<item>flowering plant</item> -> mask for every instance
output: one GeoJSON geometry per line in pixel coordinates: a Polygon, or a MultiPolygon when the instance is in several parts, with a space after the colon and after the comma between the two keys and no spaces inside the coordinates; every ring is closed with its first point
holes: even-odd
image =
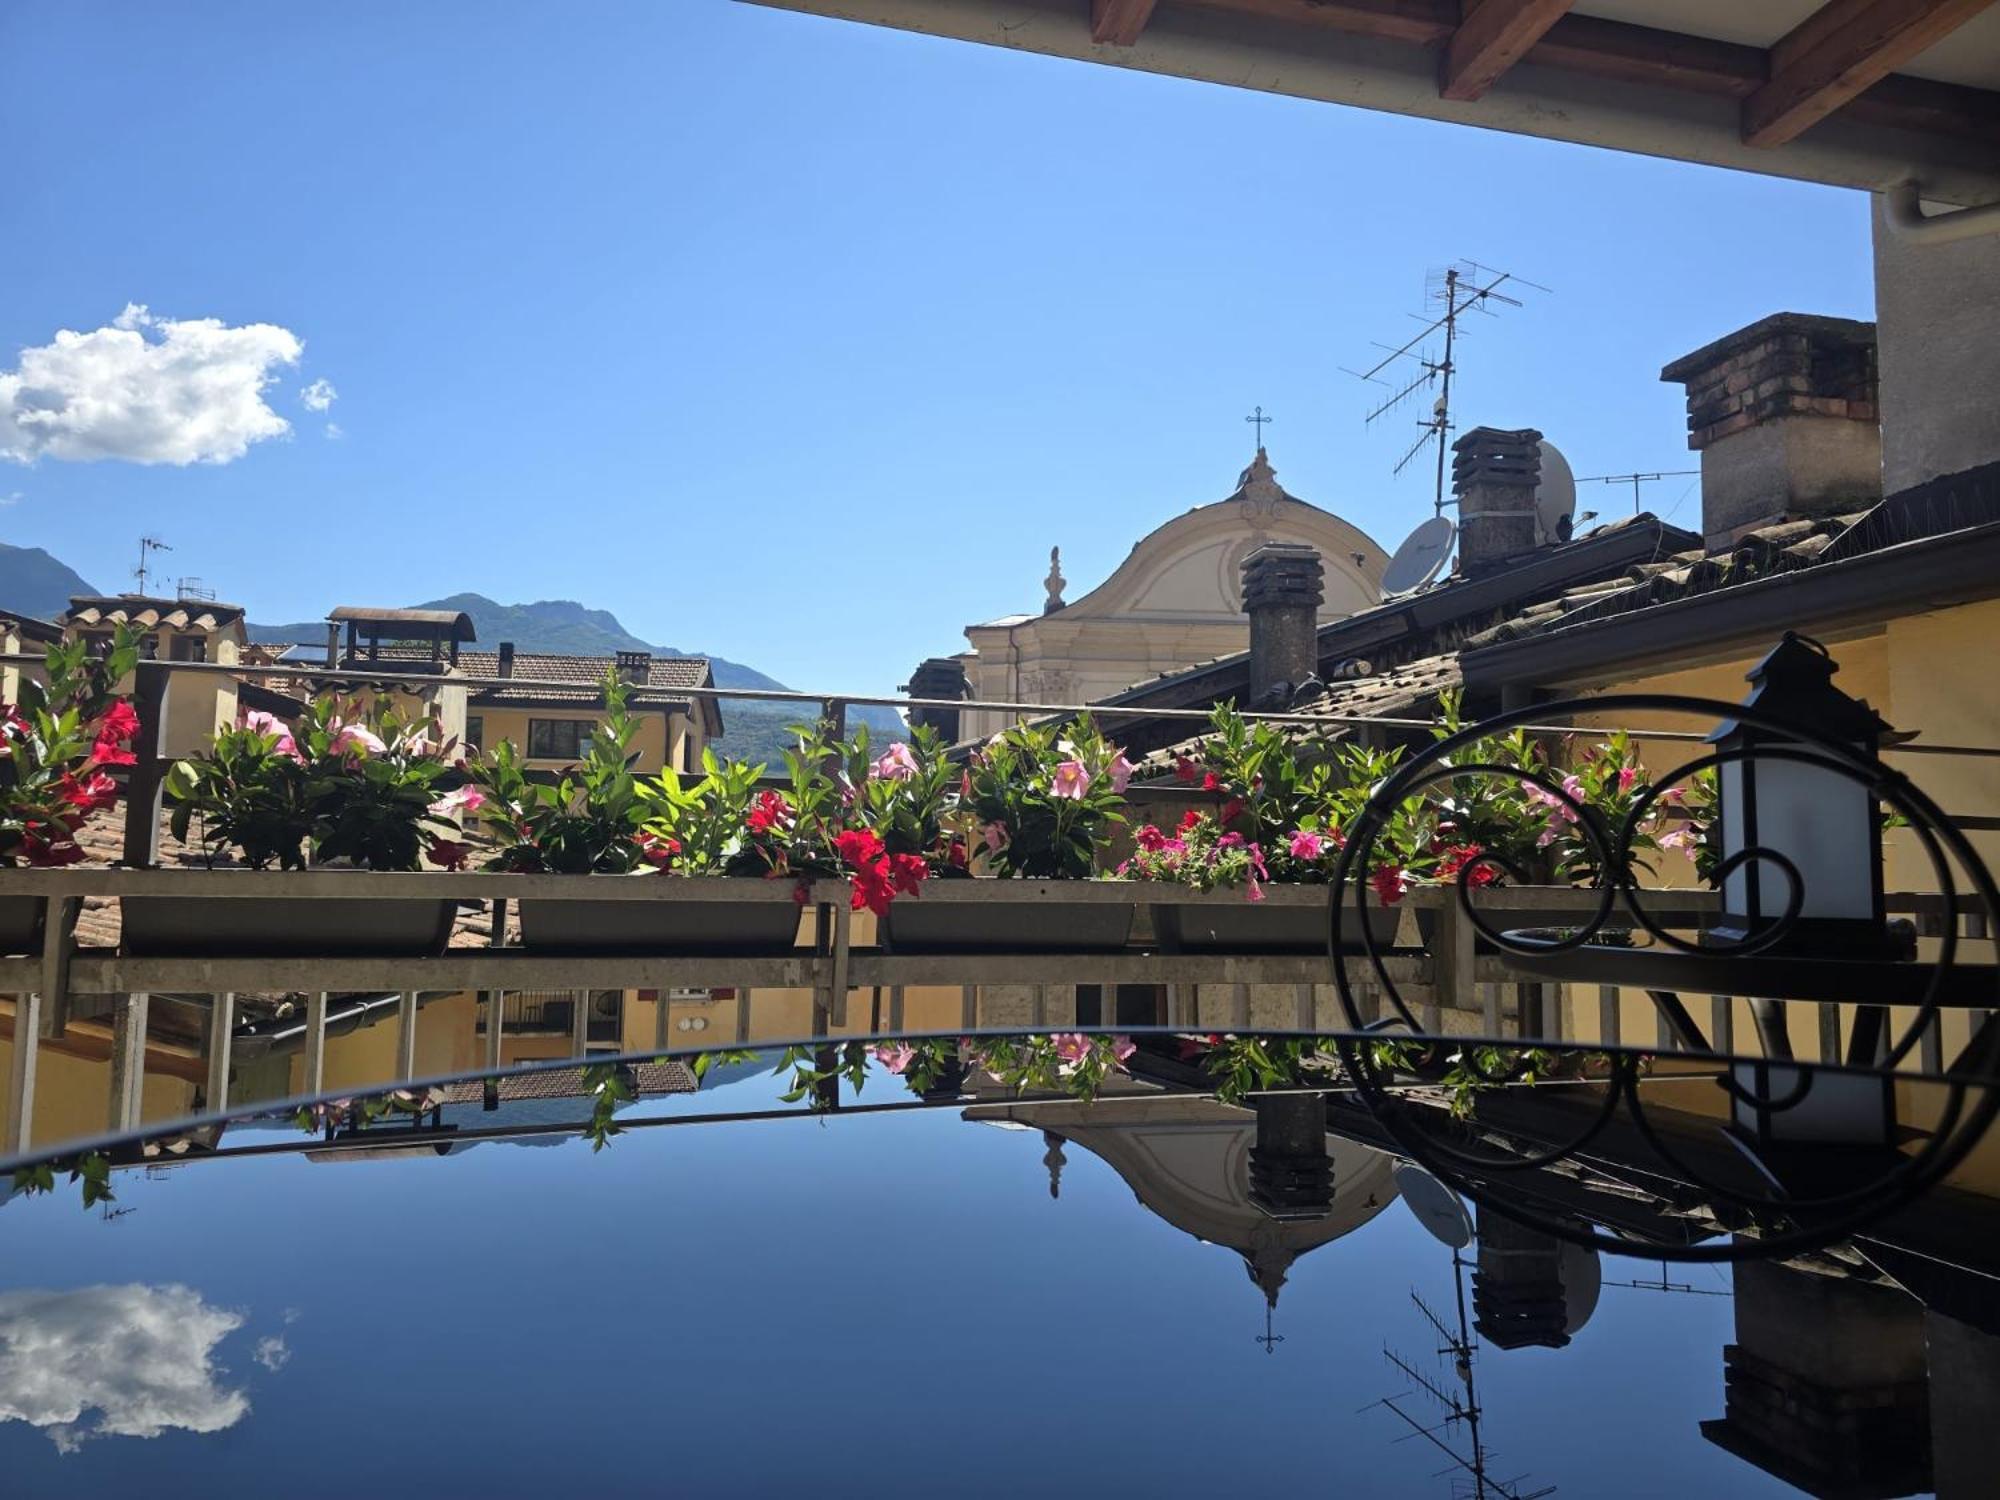
{"type": "Polygon", "coordinates": [[[1168,835],[1150,823],[1137,829],[1135,853],[1118,867],[1118,874],[1131,878],[1170,882],[1201,890],[1247,885],[1250,901],[1262,900],[1261,882],[1271,878],[1262,848],[1236,831],[1225,831],[1213,814],[1189,808],[1174,832],[1168,835]]]}
{"type": "Polygon", "coordinates": [[[132,670],[138,656],[134,636],[121,626],[107,654],[93,658],[83,640],[51,645],[45,653],[44,683],[23,676],[19,705],[0,704],[0,866],[52,866],[74,863],[84,857],[75,836],[92,815],[115,804],[119,787],[105,768],[132,764],[135,758],[128,745],[140,725],[129,703],[115,693],[115,685],[132,670]]]}
{"type": "Polygon", "coordinates": [[[1120,749],[1107,743],[1088,714],[1064,725],[1018,724],[1000,732],[972,756],[961,787],[960,807],[971,814],[962,831],[974,835],[973,854],[997,875],[1037,878],[1089,878],[1094,870],[1096,850],[1110,824],[1123,823],[1123,796],[1134,768],[1120,749]]]}
{"type": "Polygon", "coordinates": [[[171,767],[164,786],[173,806],[170,824],[177,838],[195,836],[211,866],[232,846],[251,867],[303,868],[308,861],[381,870],[416,870],[426,857],[453,869],[465,861],[452,814],[471,801],[464,793],[440,798],[438,783],[451,769],[456,742],[443,739],[436,721],[411,718],[384,700],[371,705],[328,698],[309,703],[291,727],[267,712],[249,712],[237,726],[216,731],[208,750],[171,767]]]}

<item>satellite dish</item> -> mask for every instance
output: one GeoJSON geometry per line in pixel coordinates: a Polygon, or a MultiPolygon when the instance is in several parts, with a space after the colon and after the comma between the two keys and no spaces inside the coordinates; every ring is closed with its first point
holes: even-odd
{"type": "Polygon", "coordinates": [[[1413,591],[1427,583],[1440,571],[1450,553],[1455,533],[1454,524],[1446,517],[1436,516],[1419,525],[1399,547],[1386,568],[1382,585],[1385,598],[1413,591]]]}
{"type": "Polygon", "coordinates": [[[1602,1285],[1601,1263],[1597,1249],[1565,1242],[1562,1247],[1560,1265],[1567,1309],[1566,1334],[1574,1335],[1589,1321],[1598,1304],[1602,1285]]]}
{"type": "Polygon", "coordinates": [[[1575,482],[1572,469],[1566,459],[1553,444],[1545,440],[1539,443],[1541,476],[1536,493],[1537,545],[1549,545],[1564,540],[1563,532],[1566,521],[1573,515],[1575,506],[1575,482]]]}
{"type": "Polygon", "coordinates": [[[1406,1161],[1395,1166],[1394,1177],[1403,1200],[1418,1220],[1433,1237],[1454,1250],[1463,1248],[1473,1240],[1473,1224],[1459,1196],[1426,1169],[1406,1161]]]}

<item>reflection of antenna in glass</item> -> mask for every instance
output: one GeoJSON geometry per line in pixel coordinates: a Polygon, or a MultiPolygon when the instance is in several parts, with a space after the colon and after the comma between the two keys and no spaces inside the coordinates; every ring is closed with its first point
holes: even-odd
{"type": "Polygon", "coordinates": [[[1450,411],[1455,349],[1463,316],[1473,310],[1495,316],[1494,302],[1519,308],[1524,303],[1499,288],[1550,290],[1517,276],[1464,260],[1426,277],[1426,302],[1444,309],[1427,320],[1423,328],[1400,346],[1376,345],[1388,352],[1366,371],[1346,371],[1367,382],[1389,385],[1380,375],[1398,359],[1412,359],[1422,370],[1367,414],[1367,426],[1402,405],[1418,392],[1436,384],[1439,392],[1428,418],[1420,421],[1421,435],[1396,463],[1392,473],[1399,475],[1434,442],[1437,446],[1434,501],[1437,513],[1443,510],[1446,437],[1453,428],[1450,411]],[[1443,354],[1438,359],[1418,350],[1435,334],[1443,335],[1443,354]]]}

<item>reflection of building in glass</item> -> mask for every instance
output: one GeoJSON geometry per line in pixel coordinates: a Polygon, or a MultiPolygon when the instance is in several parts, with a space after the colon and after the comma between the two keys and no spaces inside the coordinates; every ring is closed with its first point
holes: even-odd
{"type": "Polygon", "coordinates": [[[1170,1224],[1204,1242],[1234,1250],[1269,1304],[1274,1305],[1294,1263],[1302,1256],[1359,1228],[1397,1196],[1391,1156],[1343,1139],[1326,1139],[1332,1170],[1331,1197],[1323,1214],[1279,1218],[1253,1200],[1252,1153],[1259,1139],[1256,1114],[1200,1096],[1104,1096],[1094,1103],[1060,1102],[973,1106],[965,1111],[966,1120],[1012,1123],[1040,1130],[1102,1158],[1133,1190],[1139,1202],[1170,1224]]]}

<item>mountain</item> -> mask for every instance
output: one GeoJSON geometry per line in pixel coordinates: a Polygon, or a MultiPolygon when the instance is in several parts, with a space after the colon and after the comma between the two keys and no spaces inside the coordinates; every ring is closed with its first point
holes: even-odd
{"type": "Polygon", "coordinates": [[[0,607],[49,621],[67,610],[71,595],[94,595],[97,591],[73,570],[41,548],[24,548],[0,543],[0,607]]]}
{"type": "MultiPolygon", "coordinates": [[[[608,656],[620,650],[638,650],[666,656],[705,656],[711,662],[717,686],[787,690],[786,685],[747,665],[703,651],[649,643],[630,633],[612,613],[567,600],[547,600],[506,606],[478,593],[465,592],[411,606],[416,608],[460,611],[472,618],[482,648],[510,640],[522,651],[608,656]]],[[[734,757],[774,759],[785,741],[784,728],[804,716],[799,705],[724,701],[725,746],[734,757]]],[[[325,640],[324,620],[280,625],[247,625],[250,638],[255,641],[316,643],[325,640]]],[[[899,737],[905,732],[899,715],[890,708],[857,708],[850,711],[850,724],[866,724],[876,738],[899,737]]]]}

